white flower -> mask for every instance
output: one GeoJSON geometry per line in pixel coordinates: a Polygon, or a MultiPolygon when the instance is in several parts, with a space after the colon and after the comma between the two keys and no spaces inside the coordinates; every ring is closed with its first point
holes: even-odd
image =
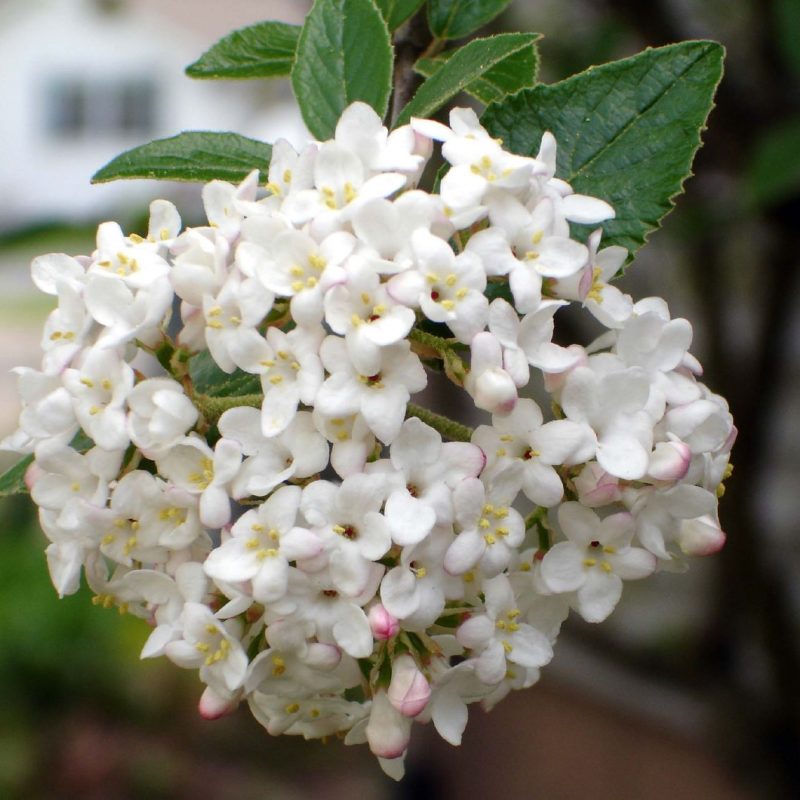
{"type": "Polygon", "coordinates": [[[198,412],[179,383],[169,378],[151,378],[140,382],[133,388],[128,397],[130,411],[127,422],[130,439],[147,456],[167,449],[184,436],[197,420],[198,412]]]}
{"type": "Polygon", "coordinates": [[[544,556],[541,566],[541,577],[548,590],[557,593],[575,591],[578,611],[587,622],[600,622],[610,615],[621,597],[623,580],[643,579],[654,571],[656,563],[655,557],[641,548],[630,546],[634,528],[632,516],[626,512],[616,513],[601,520],[595,513],[576,502],[567,502],[558,507],[558,520],[567,540],[555,544],[544,556]]]}

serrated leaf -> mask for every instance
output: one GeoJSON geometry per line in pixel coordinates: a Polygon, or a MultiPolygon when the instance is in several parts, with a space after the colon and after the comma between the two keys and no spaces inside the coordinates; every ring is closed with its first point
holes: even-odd
{"type": "Polygon", "coordinates": [[[332,137],[337,122],[343,110],[353,102],[359,100],[368,103],[382,118],[385,114],[392,86],[393,51],[387,25],[373,0],[317,0],[307,16],[299,39],[294,66],[291,75],[293,89],[307,127],[317,139],[324,140],[332,137]]]}
{"type": "MultiPolygon", "coordinates": [[[[532,33],[533,38],[529,47],[523,47],[503,59],[479,78],[468,85],[463,90],[485,104],[500,100],[504,97],[535,84],[538,68],[538,55],[535,43],[539,36],[532,33]]],[[[450,50],[432,59],[421,59],[415,63],[415,71],[428,78],[433,76],[458,50],[450,50]]]]}
{"type": "Polygon", "coordinates": [[[271,145],[233,133],[202,131],[192,131],[157,140],[122,153],[92,176],[92,183],[100,183],[120,179],[142,178],[181,181],[207,182],[216,179],[239,183],[255,167],[265,173],[268,168],[271,156],[271,145]]]}
{"type": "Polygon", "coordinates": [[[0,477],[0,497],[5,497],[20,494],[24,494],[28,491],[24,481],[24,477],[27,470],[34,458],[33,455],[28,455],[4,472],[0,477]]]}
{"type": "Polygon", "coordinates": [[[746,171],[745,192],[748,201],[755,207],[764,207],[785,201],[800,194],[800,160],[796,157],[800,146],[800,115],[780,122],[769,129],[757,140],[752,158],[746,171]]]}
{"type": "Polygon", "coordinates": [[[380,10],[387,24],[388,29],[393,31],[414,14],[423,4],[426,0],[375,0],[376,4],[380,10]]]}
{"type": "Polygon", "coordinates": [[[412,99],[402,110],[395,125],[402,125],[408,122],[412,116],[421,117],[428,117],[461,91],[474,84],[475,81],[484,76],[497,65],[517,52],[530,47],[539,34],[509,33],[486,38],[474,40],[456,51],[436,72],[421,85],[412,99]]]}
{"type": "Polygon", "coordinates": [[[201,79],[231,78],[240,79],[288,76],[291,71],[301,27],[275,21],[266,21],[234,31],[217,42],[198,59],[184,70],[188,76],[201,79]]]}
{"type": "Polygon", "coordinates": [[[428,9],[428,18],[430,29],[437,38],[444,39],[462,39],[477,30],[497,16],[510,4],[511,0],[429,0],[428,9]]]}
{"type": "Polygon", "coordinates": [[[500,137],[513,153],[536,155],[543,131],[550,130],[558,141],[557,176],[571,183],[575,191],[608,200],[616,209],[616,218],[604,224],[604,244],[624,245],[633,255],[673,206],[673,198],[682,191],[684,181],[691,175],[691,166],[722,73],[723,47],[712,41],[691,41],[645,51],[633,57],[592,68],[555,85],[537,85],[490,106],[481,120],[491,135],[500,137]]]}
{"type": "Polygon", "coordinates": [[[219,368],[207,350],[190,357],[189,363],[189,373],[195,392],[216,397],[227,397],[261,393],[261,386],[260,377],[237,369],[233,374],[226,373],[219,368]]]}

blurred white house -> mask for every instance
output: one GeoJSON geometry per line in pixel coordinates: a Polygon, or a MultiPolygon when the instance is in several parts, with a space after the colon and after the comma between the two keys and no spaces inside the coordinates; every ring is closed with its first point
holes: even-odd
{"type": "Polygon", "coordinates": [[[107,218],[141,204],[156,194],[175,196],[186,188],[143,181],[91,186],[90,175],[122,150],[184,130],[231,130],[270,142],[281,136],[297,142],[306,135],[286,81],[193,81],[182,71],[214,41],[234,28],[272,17],[300,23],[308,3],[255,0],[228,0],[224,3],[190,0],[0,0],[0,177],[0,231],[45,221],[107,218]]]}

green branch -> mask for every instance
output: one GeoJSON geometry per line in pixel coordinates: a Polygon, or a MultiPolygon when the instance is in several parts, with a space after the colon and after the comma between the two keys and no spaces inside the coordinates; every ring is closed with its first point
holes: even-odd
{"type": "Polygon", "coordinates": [[[470,442],[473,434],[473,429],[428,409],[409,403],[407,409],[408,416],[416,417],[436,430],[444,437],[453,441],[470,442]]]}

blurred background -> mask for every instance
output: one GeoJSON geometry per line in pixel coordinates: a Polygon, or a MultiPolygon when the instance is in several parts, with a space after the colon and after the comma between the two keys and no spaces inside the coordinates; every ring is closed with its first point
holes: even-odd
{"type": "MultiPolygon", "coordinates": [[[[3,501],[0,541],[0,798],[44,800],[324,798],[526,798],[615,800],[800,798],[800,463],[799,455],[800,255],[796,240],[800,210],[800,0],[517,0],[491,29],[540,31],[543,81],[553,82],[594,64],[687,38],[716,38],[728,48],[727,70],[686,193],[621,283],[634,296],[667,296],[674,315],[689,317],[697,330],[693,351],[706,366],[706,383],[729,399],[740,431],[732,457],[736,467],[721,508],[728,546],[684,575],[666,574],[629,586],[615,614],[599,628],[570,619],[539,685],[509,698],[488,715],[474,706],[461,749],[444,744],[430,727],[415,726],[406,780],[399,786],[384,778],[366,749],[270,738],[245,710],[218,722],[202,721],[196,713],[198,681],[165,661],[139,662],[138,653],[147,634],[144,623],[92,605],[88,591],[59,601],[50,584],[32,506],[24,497],[3,501]]],[[[305,137],[286,82],[194,82],[183,76],[182,68],[230,29],[268,18],[300,23],[309,5],[301,0],[37,0],[0,0],[0,353],[0,438],[14,428],[18,410],[10,366],[39,364],[38,340],[50,299],[36,294],[29,279],[29,259],[45,252],[90,253],[97,222],[111,218],[140,233],[150,199],[165,195],[178,202],[188,225],[200,220],[199,187],[137,182],[89,186],[89,175],[123,149],[186,129],[227,129],[271,141],[282,135],[298,143],[305,137]]]]}

